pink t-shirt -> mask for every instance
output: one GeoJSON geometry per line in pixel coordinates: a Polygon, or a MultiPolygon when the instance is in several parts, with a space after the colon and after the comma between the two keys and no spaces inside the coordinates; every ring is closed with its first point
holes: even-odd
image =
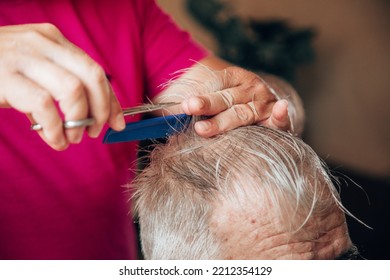
{"type": "MultiPolygon", "coordinates": [[[[30,124],[26,117],[13,109],[0,109],[1,134],[0,139],[0,259],[133,259],[137,257],[136,234],[131,217],[128,191],[123,185],[133,177],[132,167],[136,156],[136,144],[132,143],[106,145],[102,143],[103,133],[99,139],[84,138],[81,144],[72,146],[62,153],[51,149],[29,128],[30,124]]],[[[206,51],[191,41],[188,34],[178,29],[172,22],[156,5],[153,0],[66,0],[44,1],[15,0],[11,1],[0,1],[0,26],[28,23],[50,22],[57,26],[65,37],[88,53],[111,77],[111,83],[123,108],[140,104],[146,96],[153,97],[161,90],[158,86],[171,78],[171,74],[180,69],[188,67],[206,55],[206,51]]],[[[126,121],[137,121],[139,117],[132,117],[126,121]]]]}

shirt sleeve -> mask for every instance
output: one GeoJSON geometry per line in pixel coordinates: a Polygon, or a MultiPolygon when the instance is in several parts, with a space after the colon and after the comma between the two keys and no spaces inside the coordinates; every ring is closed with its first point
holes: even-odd
{"type": "Polygon", "coordinates": [[[169,16],[158,7],[154,0],[139,0],[139,12],[141,13],[142,27],[142,40],[144,51],[144,61],[146,72],[146,83],[147,95],[151,98],[155,97],[158,93],[162,91],[162,85],[174,77],[175,72],[189,67],[207,55],[208,51],[192,40],[191,36],[186,32],[178,27],[169,16]]]}

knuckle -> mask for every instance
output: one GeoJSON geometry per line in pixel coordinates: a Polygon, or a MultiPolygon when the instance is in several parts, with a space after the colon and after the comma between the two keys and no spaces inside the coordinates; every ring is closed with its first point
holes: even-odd
{"type": "Polygon", "coordinates": [[[41,89],[36,89],[34,93],[35,97],[35,101],[40,110],[46,110],[50,108],[53,104],[53,100],[51,96],[43,90],[41,89]]]}
{"type": "Polygon", "coordinates": [[[236,117],[242,125],[253,123],[255,119],[255,112],[254,112],[249,104],[242,104],[234,106],[234,110],[236,117]]]}
{"type": "Polygon", "coordinates": [[[19,42],[17,41],[13,41],[14,46],[12,46],[6,50],[4,48],[0,50],[0,54],[2,51],[7,52],[7,55],[1,58],[0,61],[0,73],[4,74],[7,73],[15,73],[20,66],[21,56],[18,49],[19,49],[19,42]]]}
{"type": "Polygon", "coordinates": [[[215,120],[214,118],[213,126],[214,130],[216,133],[220,133],[220,132],[224,131],[225,123],[225,122],[224,118],[216,118],[215,120]]]}
{"type": "Polygon", "coordinates": [[[263,94],[267,92],[268,92],[266,86],[261,80],[259,77],[255,76],[256,77],[251,77],[246,84],[245,91],[249,93],[253,94],[253,97],[256,97],[257,94],[263,94]]]}
{"type": "Polygon", "coordinates": [[[248,104],[249,108],[250,106],[251,108],[256,114],[260,115],[260,112],[264,111],[264,108],[268,107],[267,106],[264,102],[260,101],[256,101],[258,102],[251,102],[251,105],[248,104]]]}
{"type": "Polygon", "coordinates": [[[221,101],[224,105],[224,107],[229,108],[230,108],[235,104],[235,100],[234,96],[231,92],[231,90],[227,90],[227,89],[225,90],[217,91],[216,94],[217,92],[216,96],[218,97],[218,101],[221,101]]]}
{"type": "Polygon", "coordinates": [[[61,33],[60,32],[59,30],[54,24],[50,23],[42,23],[38,25],[41,31],[42,30],[44,33],[56,35],[61,33]]]}
{"type": "Polygon", "coordinates": [[[265,84],[262,81],[259,76],[253,75],[255,76],[251,77],[250,84],[252,84],[255,90],[262,91],[264,91],[266,88],[265,84]]]}
{"type": "Polygon", "coordinates": [[[256,106],[256,103],[252,102],[248,104],[246,104],[246,105],[250,111],[251,118],[251,124],[258,122],[260,119],[260,111],[262,109],[258,107],[260,106],[256,106]]]}
{"type": "Polygon", "coordinates": [[[99,125],[98,126],[102,125],[107,122],[110,116],[110,111],[109,106],[103,106],[105,107],[95,108],[94,109],[91,115],[95,120],[95,125],[99,125]]]}
{"type": "Polygon", "coordinates": [[[100,126],[106,123],[108,119],[108,114],[107,114],[102,113],[98,114],[94,116],[93,116],[95,120],[95,126],[100,126]]]}
{"type": "Polygon", "coordinates": [[[236,77],[238,76],[242,69],[236,66],[230,66],[226,68],[225,69],[224,80],[225,84],[232,84],[236,83],[236,77]]]}
{"type": "Polygon", "coordinates": [[[96,84],[102,84],[106,82],[106,78],[105,73],[102,67],[97,64],[93,62],[93,64],[91,61],[91,68],[92,78],[96,84]]]}
{"type": "Polygon", "coordinates": [[[78,79],[73,77],[68,77],[66,84],[67,85],[68,93],[68,97],[72,99],[79,99],[82,95],[84,91],[84,86],[81,80],[78,79]]]}
{"type": "Polygon", "coordinates": [[[30,29],[25,31],[24,30],[22,37],[23,35],[24,40],[30,42],[38,42],[45,38],[44,37],[38,30],[30,29]]]}
{"type": "Polygon", "coordinates": [[[228,72],[232,73],[232,72],[237,74],[239,73],[243,73],[241,72],[246,71],[242,68],[237,66],[230,66],[226,68],[228,71],[228,72]]]}

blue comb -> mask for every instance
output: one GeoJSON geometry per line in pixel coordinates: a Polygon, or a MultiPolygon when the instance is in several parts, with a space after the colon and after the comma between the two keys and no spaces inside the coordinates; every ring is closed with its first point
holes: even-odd
{"type": "Polygon", "coordinates": [[[115,131],[110,128],[107,131],[103,140],[103,143],[109,144],[112,143],[116,143],[145,140],[148,139],[152,139],[165,138],[169,136],[182,131],[187,128],[191,121],[192,117],[185,114],[180,114],[178,115],[172,115],[148,119],[130,123],[127,123],[125,129],[121,131],[115,131]]]}

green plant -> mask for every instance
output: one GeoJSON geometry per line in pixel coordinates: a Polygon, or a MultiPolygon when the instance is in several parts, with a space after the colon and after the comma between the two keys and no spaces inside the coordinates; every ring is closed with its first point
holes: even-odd
{"type": "Polygon", "coordinates": [[[218,43],[219,56],[235,64],[254,71],[262,71],[274,74],[282,77],[289,81],[293,80],[297,66],[314,61],[315,53],[312,44],[315,33],[312,28],[292,28],[286,21],[278,19],[265,21],[254,19],[245,20],[235,15],[230,6],[219,0],[187,0],[186,4],[190,13],[197,21],[214,35],[218,43]]]}

